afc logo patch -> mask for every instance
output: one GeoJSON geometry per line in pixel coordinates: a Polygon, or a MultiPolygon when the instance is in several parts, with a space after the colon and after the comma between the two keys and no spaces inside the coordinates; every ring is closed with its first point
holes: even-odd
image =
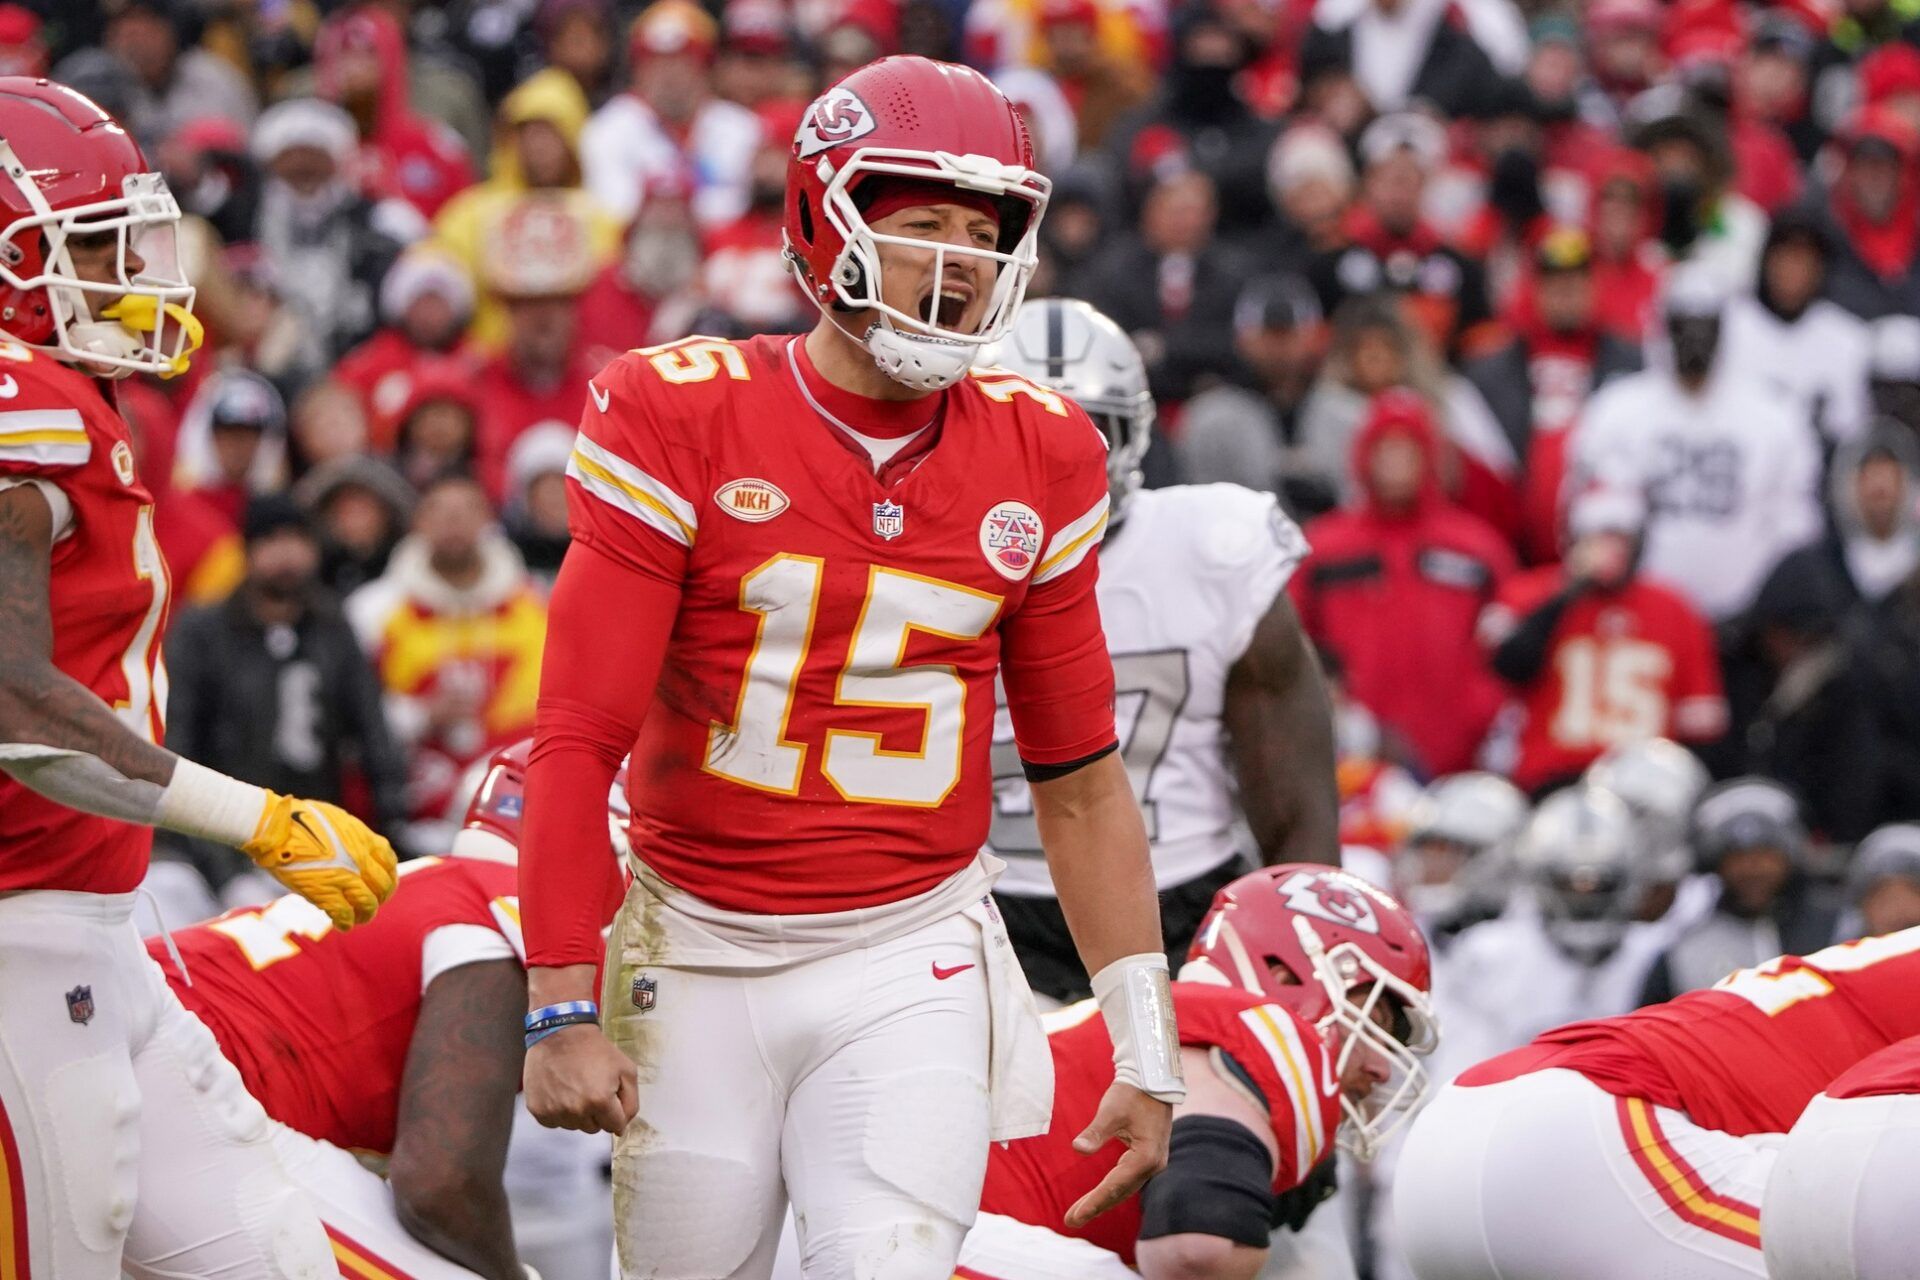
{"type": "Polygon", "coordinates": [[[803,160],[872,132],[877,128],[877,121],[871,109],[855,93],[837,86],[818,98],[804,116],[795,136],[794,145],[797,157],[803,160]]]}
{"type": "Polygon", "coordinates": [[[990,565],[1002,576],[1012,581],[1020,581],[1031,573],[1041,554],[1043,527],[1039,514],[1025,503],[1010,500],[997,503],[983,518],[979,532],[981,550],[990,565]]]}
{"type": "Polygon", "coordinates": [[[634,976],[631,987],[631,1000],[634,1007],[641,1013],[650,1012],[657,1004],[658,981],[646,973],[634,976]]]}
{"type": "Polygon", "coordinates": [[[70,1020],[75,1023],[83,1025],[88,1024],[96,1011],[90,985],[78,985],[65,994],[70,1020]]]}
{"type": "Polygon", "coordinates": [[[1349,876],[1331,872],[1300,872],[1291,876],[1276,888],[1290,909],[1360,932],[1377,934],[1381,931],[1379,921],[1367,889],[1349,876]]]}

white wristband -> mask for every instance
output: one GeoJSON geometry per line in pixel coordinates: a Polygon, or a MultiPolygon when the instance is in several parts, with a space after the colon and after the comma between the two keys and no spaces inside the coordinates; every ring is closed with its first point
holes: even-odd
{"type": "Polygon", "coordinates": [[[1162,1101],[1176,1103],[1185,1098],[1186,1089],[1181,1072],[1179,1045],[1171,995],[1169,970],[1166,955],[1156,952],[1131,955],[1113,961],[1092,977],[1091,986],[1113,1044],[1115,1077],[1162,1101]]]}
{"type": "Polygon", "coordinates": [[[266,804],[269,792],[182,758],[177,761],[172,779],[159,798],[155,825],[193,837],[206,839],[237,847],[253,838],[266,804]]]}

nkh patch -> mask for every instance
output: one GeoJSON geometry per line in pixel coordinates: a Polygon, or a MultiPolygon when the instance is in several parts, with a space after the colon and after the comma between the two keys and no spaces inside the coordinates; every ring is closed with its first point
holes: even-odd
{"type": "Polygon", "coordinates": [[[657,999],[658,984],[656,979],[646,974],[639,974],[634,977],[631,988],[631,1002],[637,1010],[643,1013],[651,1011],[655,1006],[657,999]]]}
{"type": "Polygon", "coordinates": [[[904,529],[904,510],[903,505],[887,500],[873,504],[873,532],[884,540],[891,540],[901,535],[904,529]]]}
{"type": "Polygon", "coordinates": [[[1013,581],[1019,581],[1031,573],[1040,555],[1043,536],[1043,525],[1038,513],[1025,503],[1010,500],[997,503],[984,516],[979,529],[980,547],[989,564],[1002,576],[1013,581]]]}
{"type": "Polygon", "coordinates": [[[88,1024],[94,1015],[95,1007],[90,985],[78,985],[65,994],[70,1020],[77,1024],[88,1024]]]}

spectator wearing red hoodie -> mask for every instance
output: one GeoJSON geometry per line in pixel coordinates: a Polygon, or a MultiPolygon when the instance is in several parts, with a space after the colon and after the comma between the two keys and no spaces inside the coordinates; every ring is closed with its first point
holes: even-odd
{"type": "Polygon", "coordinates": [[[408,398],[395,420],[391,463],[408,484],[421,491],[444,474],[475,474],[478,468],[478,442],[482,411],[481,394],[474,384],[472,365],[458,359],[423,360],[413,377],[408,398]]]}
{"type": "Polygon", "coordinates": [[[379,292],[380,330],[346,354],[335,367],[332,378],[355,392],[368,419],[372,446],[382,451],[392,446],[393,428],[412,393],[417,367],[424,362],[455,355],[462,349],[462,336],[475,306],[472,285],[460,265],[434,249],[419,245],[402,254],[382,279],[379,292]]]}
{"type": "Polygon", "coordinates": [[[601,367],[594,364],[579,323],[579,297],[592,278],[594,262],[587,223],[572,206],[530,192],[508,208],[484,234],[487,285],[507,305],[508,337],[504,350],[481,366],[473,383],[481,408],[476,473],[497,505],[504,498],[506,457],[516,438],[529,427],[550,419],[576,423],[585,407],[588,381],[601,367]]]}
{"type": "Polygon", "coordinates": [[[1920,153],[1920,134],[1889,106],[1865,108],[1853,120],[1838,143],[1842,161],[1839,175],[1829,195],[1829,208],[1837,229],[1837,252],[1830,266],[1827,288],[1829,298],[1869,322],[1888,315],[1920,315],[1920,153]]]}
{"type": "Polygon", "coordinates": [[[1289,587],[1307,634],[1340,664],[1350,694],[1408,742],[1423,769],[1434,776],[1470,768],[1503,697],[1475,637],[1476,621],[1513,569],[1512,553],[1488,524],[1448,502],[1439,482],[1440,439],[1423,402],[1411,393],[1391,391],[1378,396],[1353,448],[1358,501],[1310,523],[1305,531],[1313,550],[1289,587]]]}
{"type": "Polygon", "coordinates": [[[1568,551],[1562,564],[1526,571],[1509,580],[1480,619],[1479,632],[1495,672],[1509,683],[1525,708],[1514,784],[1533,792],[1573,780],[1609,748],[1658,736],[1690,743],[1714,742],[1726,729],[1727,715],[1713,633],[1706,621],[1681,594],[1639,575],[1636,563],[1648,515],[1645,497],[1629,489],[1594,489],[1577,496],[1568,507],[1568,551]]]}
{"type": "Polygon", "coordinates": [[[448,126],[416,114],[410,104],[408,56],[403,28],[385,7],[362,3],[333,16],[321,27],[315,45],[316,86],[320,95],[344,107],[353,117],[362,138],[360,188],[373,198],[398,197],[413,205],[424,217],[431,218],[448,198],[475,180],[471,160],[461,139],[448,126]]]}
{"type": "Polygon", "coordinates": [[[1612,376],[1637,370],[1642,363],[1639,347],[1601,329],[1595,288],[1591,244],[1583,230],[1561,227],[1542,238],[1532,256],[1532,272],[1520,287],[1507,320],[1516,334],[1510,343],[1466,365],[1465,374],[1480,391],[1521,461],[1519,547],[1528,564],[1550,563],[1557,558],[1560,499],[1567,434],[1593,389],[1612,376]]]}

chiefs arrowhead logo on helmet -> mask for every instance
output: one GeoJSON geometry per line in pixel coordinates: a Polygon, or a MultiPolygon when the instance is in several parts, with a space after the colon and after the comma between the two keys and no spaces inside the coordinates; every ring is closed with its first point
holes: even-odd
{"type": "Polygon", "coordinates": [[[806,159],[874,131],[877,125],[874,113],[856,94],[846,88],[834,88],[817,99],[802,121],[795,138],[795,149],[799,158],[806,159]]]}
{"type": "Polygon", "coordinates": [[[1277,888],[1290,909],[1361,932],[1379,933],[1380,924],[1372,903],[1360,889],[1334,876],[1314,873],[1300,873],[1290,877],[1277,888]]]}

